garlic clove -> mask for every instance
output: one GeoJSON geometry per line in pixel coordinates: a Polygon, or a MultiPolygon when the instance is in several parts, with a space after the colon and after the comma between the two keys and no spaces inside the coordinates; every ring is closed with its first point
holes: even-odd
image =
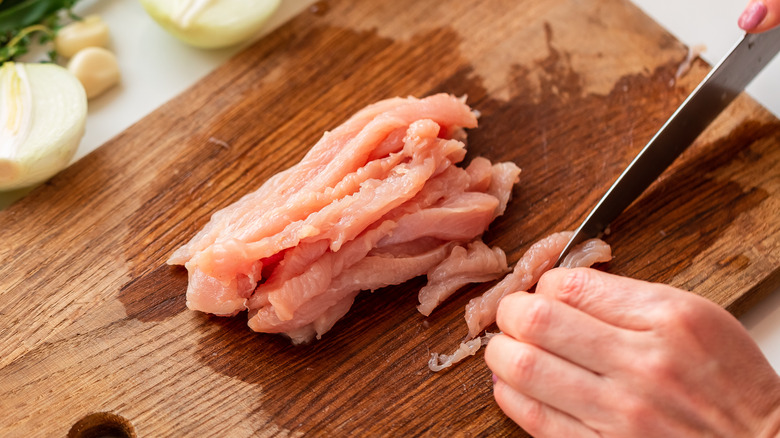
{"type": "Polygon", "coordinates": [[[91,15],[86,17],[82,20],[73,22],[65,26],[58,31],[54,41],[55,49],[59,55],[69,58],[73,57],[77,52],[87,47],[107,47],[110,38],[108,25],[97,15],[91,15]]]}
{"type": "Polygon", "coordinates": [[[91,99],[100,95],[118,83],[121,77],[118,62],[116,56],[110,51],[106,49],[98,47],[88,47],[76,53],[68,63],[67,68],[82,84],[86,92],[87,98],[91,99]]]}

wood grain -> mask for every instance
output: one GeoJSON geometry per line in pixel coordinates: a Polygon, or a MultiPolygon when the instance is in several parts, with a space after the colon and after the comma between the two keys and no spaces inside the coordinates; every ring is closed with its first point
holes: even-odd
{"type": "MultiPolygon", "coordinates": [[[[501,245],[513,262],[533,242],[548,233],[575,227],[613,180],[708,70],[700,60],[679,82],[673,76],[688,50],[626,0],[350,1],[334,0],[302,14],[0,214],[0,437],[62,436],[90,412],[113,412],[130,421],[139,437],[413,435],[438,436],[507,436],[522,433],[493,403],[490,373],[479,355],[445,373],[430,373],[425,365],[430,351],[450,351],[465,335],[463,305],[487,286],[466,287],[427,319],[415,312],[416,294],[423,280],[359,296],[351,312],[319,342],[295,348],[281,337],[251,333],[242,318],[221,319],[185,310],[186,272],[163,262],[219,209],[259,186],[266,178],[298,161],[319,136],[365,105],[388,96],[425,95],[441,91],[469,95],[469,103],[481,112],[480,127],[469,132],[469,155],[516,162],[524,171],[508,211],[486,234],[487,243],[501,245]]],[[[652,187],[613,224],[608,239],[616,259],[603,267],[606,271],[681,286],[711,299],[735,313],[744,311],[780,282],[780,122],[745,95],[652,187]]]]}

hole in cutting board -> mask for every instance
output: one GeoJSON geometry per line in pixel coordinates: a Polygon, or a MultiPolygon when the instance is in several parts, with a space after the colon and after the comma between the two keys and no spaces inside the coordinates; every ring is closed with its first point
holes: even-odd
{"type": "Polygon", "coordinates": [[[67,438],[136,438],[137,436],[131,423],[123,417],[109,412],[99,412],[87,415],[75,423],[68,432],[67,438]]]}

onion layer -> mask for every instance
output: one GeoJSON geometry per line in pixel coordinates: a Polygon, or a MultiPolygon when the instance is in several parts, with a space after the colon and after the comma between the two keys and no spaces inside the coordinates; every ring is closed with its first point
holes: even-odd
{"type": "Polygon", "coordinates": [[[68,165],[73,156],[84,133],[87,113],[87,100],[83,87],[75,77],[64,68],[53,64],[28,64],[8,62],[0,66],[0,190],[9,190],[28,186],[45,181],[68,165]]]}
{"type": "Polygon", "coordinates": [[[274,11],[278,8],[280,0],[141,0],[142,5],[150,16],[167,31],[184,42],[196,47],[207,48],[217,48],[230,46],[247,40],[257,33],[274,11]]]}

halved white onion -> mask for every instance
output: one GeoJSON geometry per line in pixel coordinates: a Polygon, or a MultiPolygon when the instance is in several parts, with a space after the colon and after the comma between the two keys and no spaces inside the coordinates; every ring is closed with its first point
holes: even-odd
{"type": "Polygon", "coordinates": [[[274,11],[278,8],[280,0],[141,0],[141,3],[149,15],[171,34],[188,44],[203,48],[217,48],[230,46],[247,40],[257,33],[274,11]]]}
{"type": "Polygon", "coordinates": [[[84,133],[87,113],[87,101],[84,89],[79,81],[66,69],[54,64],[31,64],[7,62],[0,67],[0,190],[9,190],[28,186],[45,181],[68,165],[75,152],[84,133]]]}

